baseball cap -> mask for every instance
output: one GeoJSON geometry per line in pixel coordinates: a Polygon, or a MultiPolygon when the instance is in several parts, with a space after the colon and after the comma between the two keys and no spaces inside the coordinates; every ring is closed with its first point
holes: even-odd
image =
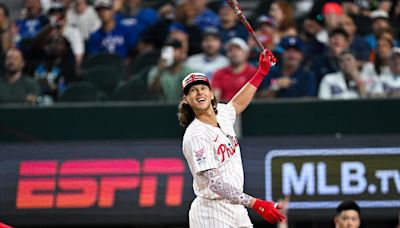
{"type": "Polygon", "coordinates": [[[383,10],[375,10],[371,12],[370,17],[373,20],[379,19],[383,19],[388,20],[389,18],[389,16],[387,12],[383,10]]]}
{"type": "Polygon", "coordinates": [[[95,5],[93,6],[97,9],[102,8],[106,8],[111,9],[113,5],[111,0],[95,0],[93,5],[95,5]]]}
{"type": "Polygon", "coordinates": [[[392,50],[392,56],[400,56],[400,48],[398,47],[394,47],[392,50]]]}
{"type": "Polygon", "coordinates": [[[332,13],[338,15],[343,15],[343,9],[341,5],[335,2],[328,2],[323,5],[322,12],[323,14],[327,14],[332,13]]]}
{"type": "Polygon", "coordinates": [[[225,49],[227,49],[232,45],[234,45],[240,48],[246,52],[250,51],[249,50],[249,48],[247,44],[242,38],[236,37],[231,39],[225,44],[225,49]]]}
{"type": "Polygon", "coordinates": [[[217,38],[221,39],[221,36],[219,31],[218,28],[214,27],[206,27],[204,31],[203,32],[203,39],[208,36],[213,36],[217,38]]]}
{"type": "Polygon", "coordinates": [[[271,17],[264,15],[260,15],[262,16],[258,17],[256,21],[258,26],[262,24],[267,24],[273,27],[277,26],[276,25],[275,20],[271,17]]]}
{"type": "Polygon", "coordinates": [[[190,87],[194,85],[201,84],[207,85],[210,89],[210,83],[208,79],[205,74],[201,73],[189,73],[182,81],[182,90],[185,95],[187,94],[190,87]]]}
{"type": "Polygon", "coordinates": [[[178,31],[185,33],[189,33],[188,32],[184,25],[180,23],[176,22],[172,23],[171,23],[168,29],[169,32],[178,31]]]}
{"type": "Polygon", "coordinates": [[[63,3],[59,2],[51,2],[50,7],[48,11],[48,13],[58,12],[66,10],[65,9],[65,5],[63,3]]]}
{"type": "Polygon", "coordinates": [[[303,45],[302,41],[297,37],[295,36],[291,36],[287,37],[284,37],[281,42],[280,45],[283,49],[294,48],[300,51],[302,51],[303,45]]]}

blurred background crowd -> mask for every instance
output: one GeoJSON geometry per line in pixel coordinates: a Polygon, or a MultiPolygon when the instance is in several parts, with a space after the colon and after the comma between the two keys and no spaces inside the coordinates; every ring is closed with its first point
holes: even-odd
{"type": "MultiPolygon", "coordinates": [[[[224,0],[75,0],[21,0],[0,2],[0,103],[20,103],[45,106],[60,102],[101,101],[124,101],[151,100],[171,102],[178,102],[181,96],[181,79],[191,72],[204,72],[210,80],[214,91],[220,101],[227,102],[256,71],[260,49],[224,0]]],[[[379,98],[400,96],[400,50],[399,46],[400,18],[400,0],[341,0],[335,1],[307,0],[245,1],[240,2],[258,37],[265,47],[271,49],[278,59],[278,64],[272,68],[258,92],[257,99],[299,98],[337,99],[379,98]]]]}

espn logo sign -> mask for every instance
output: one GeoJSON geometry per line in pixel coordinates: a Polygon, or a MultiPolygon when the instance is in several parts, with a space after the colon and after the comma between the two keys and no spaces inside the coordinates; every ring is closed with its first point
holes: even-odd
{"type": "Polygon", "coordinates": [[[97,206],[100,208],[110,208],[114,206],[116,191],[138,190],[139,194],[138,200],[140,207],[150,207],[155,206],[158,186],[158,175],[166,175],[165,205],[172,207],[181,205],[184,185],[184,176],[185,166],[181,159],[175,158],[148,158],[141,162],[134,159],[106,159],[84,160],[68,160],[62,162],[55,160],[24,161],[20,163],[19,170],[20,178],[18,182],[16,205],[17,209],[73,208],[86,208],[97,206]]]}

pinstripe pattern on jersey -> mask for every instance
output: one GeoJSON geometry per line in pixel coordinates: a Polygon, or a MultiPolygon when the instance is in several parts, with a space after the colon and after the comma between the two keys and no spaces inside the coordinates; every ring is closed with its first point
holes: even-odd
{"type": "Polygon", "coordinates": [[[209,169],[218,168],[224,181],[243,193],[244,175],[240,149],[233,126],[236,119],[236,112],[234,108],[231,104],[217,104],[218,113],[216,118],[220,128],[206,124],[195,118],[192,123],[188,126],[184,135],[182,144],[183,152],[193,176],[193,189],[197,197],[193,202],[189,214],[190,228],[239,228],[237,227],[248,228],[253,227],[246,209],[243,205],[233,204],[227,202],[209,189],[207,179],[201,172],[209,169]],[[225,148],[223,151],[221,147],[225,148]]]}
{"type": "Polygon", "coordinates": [[[194,179],[193,184],[194,191],[197,196],[210,199],[220,199],[221,197],[211,191],[208,187],[206,178],[198,173],[210,169],[215,168],[219,169],[224,180],[231,185],[241,191],[243,191],[244,176],[240,150],[240,146],[236,145],[233,154],[228,155],[229,151],[225,151],[224,161],[221,152],[217,150],[222,144],[227,148],[234,148],[232,144],[237,143],[236,136],[233,127],[236,116],[235,108],[229,104],[218,104],[217,109],[218,109],[217,120],[220,126],[220,128],[209,125],[202,122],[195,118],[186,130],[183,140],[183,152],[188,164],[194,179]]]}
{"type": "Polygon", "coordinates": [[[240,205],[236,205],[230,204],[220,200],[211,200],[198,197],[193,201],[189,213],[189,223],[190,228],[205,228],[203,227],[212,228],[249,228],[254,227],[248,215],[248,212],[244,206],[240,205]]]}

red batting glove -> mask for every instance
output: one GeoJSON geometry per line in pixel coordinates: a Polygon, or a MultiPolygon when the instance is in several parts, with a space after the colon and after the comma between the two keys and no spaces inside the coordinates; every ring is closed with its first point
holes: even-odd
{"type": "Polygon", "coordinates": [[[267,75],[269,71],[271,66],[276,64],[277,60],[273,54],[269,49],[265,49],[259,56],[259,66],[257,71],[255,75],[250,79],[249,83],[258,88],[266,75],[267,75]]]}
{"type": "Polygon", "coordinates": [[[0,228],[12,228],[12,227],[0,222],[0,228]]]}
{"type": "Polygon", "coordinates": [[[277,60],[273,54],[269,49],[265,49],[259,56],[259,64],[258,71],[264,76],[266,76],[268,73],[270,69],[270,67],[276,64],[277,60]]]}
{"type": "Polygon", "coordinates": [[[279,205],[274,203],[275,202],[265,201],[260,199],[256,199],[252,208],[256,211],[256,213],[263,217],[265,220],[273,224],[280,222],[286,219],[284,215],[279,212],[280,207],[279,205]]]}

